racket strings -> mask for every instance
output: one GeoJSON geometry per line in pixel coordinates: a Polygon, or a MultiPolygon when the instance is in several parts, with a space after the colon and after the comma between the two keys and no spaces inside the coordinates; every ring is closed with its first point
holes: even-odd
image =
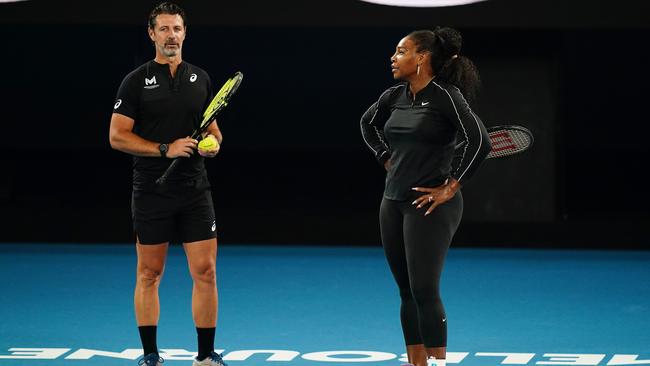
{"type": "Polygon", "coordinates": [[[211,120],[213,115],[221,108],[226,107],[228,98],[233,94],[240,81],[241,77],[237,76],[237,77],[228,79],[222,87],[217,93],[208,107],[203,114],[203,118],[202,125],[211,120]]]}
{"type": "Polygon", "coordinates": [[[489,133],[492,149],[488,157],[500,157],[512,155],[526,150],[531,144],[531,139],[529,135],[523,131],[513,130],[502,130],[489,133]]]}

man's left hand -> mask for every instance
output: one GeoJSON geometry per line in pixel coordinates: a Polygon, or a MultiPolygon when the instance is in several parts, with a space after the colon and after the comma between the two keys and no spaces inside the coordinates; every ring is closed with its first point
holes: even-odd
{"type": "Polygon", "coordinates": [[[200,155],[206,158],[212,158],[216,156],[220,150],[220,145],[217,139],[214,135],[209,134],[204,138],[207,139],[213,139],[214,144],[215,146],[209,149],[202,149],[199,144],[198,151],[200,155]]]}

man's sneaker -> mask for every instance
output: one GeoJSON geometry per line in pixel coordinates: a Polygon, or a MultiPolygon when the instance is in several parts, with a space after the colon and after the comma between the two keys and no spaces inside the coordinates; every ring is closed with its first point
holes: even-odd
{"type": "Polygon", "coordinates": [[[150,354],[144,356],[138,363],[139,366],[161,366],[164,361],[158,354],[154,353],[150,353],[150,354]]]}
{"type": "Polygon", "coordinates": [[[221,355],[213,351],[211,355],[203,360],[201,361],[200,361],[196,359],[194,360],[192,366],[227,366],[223,360],[222,359],[221,355]]]}

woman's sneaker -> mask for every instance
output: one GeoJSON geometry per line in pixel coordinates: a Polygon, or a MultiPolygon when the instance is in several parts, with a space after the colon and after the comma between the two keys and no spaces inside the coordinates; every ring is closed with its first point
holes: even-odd
{"type": "Polygon", "coordinates": [[[201,361],[200,361],[196,359],[194,360],[192,366],[227,366],[222,359],[221,355],[216,353],[217,352],[212,352],[212,354],[208,357],[201,361]]]}
{"type": "Polygon", "coordinates": [[[150,354],[144,356],[138,363],[139,366],[161,366],[164,361],[158,354],[154,353],[150,353],[150,354]]]}

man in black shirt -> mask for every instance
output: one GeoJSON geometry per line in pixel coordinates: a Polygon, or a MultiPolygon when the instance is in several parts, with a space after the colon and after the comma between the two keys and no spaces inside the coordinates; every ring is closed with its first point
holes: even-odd
{"type": "Polygon", "coordinates": [[[156,366],[164,362],[157,352],[156,333],[160,310],[158,289],[162,275],[169,242],[177,238],[182,240],[193,281],[192,312],[198,335],[198,354],[193,366],[224,366],[221,357],[213,351],[217,316],[216,257],[217,246],[215,215],[203,157],[214,157],[223,138],[215,120],[210,124],[205,134],[205,138],[215,138],[219,143],[216,148],[195,154],[198,142],[188,137],[199,124],[204,110],[212,97],[211,83],[208,74],[201,69],[182,60],[182,47],[186,32],[185,14],[181,8],[171,3],[161,3],[150,14],[148,32],[156,51],[155,59],[146,63],[127,75],[119,88],[110,125],[110,144],[115,149],[133,155],[133,180],[132,213],[136,237],[137,259],[137,276],[134,300],[136,317],[145,357],[138,364],[148,366],[156,366]],[[164,185],[156,185],[155,180],[161,176],[174,158],[183,159],[164,185]]]}

